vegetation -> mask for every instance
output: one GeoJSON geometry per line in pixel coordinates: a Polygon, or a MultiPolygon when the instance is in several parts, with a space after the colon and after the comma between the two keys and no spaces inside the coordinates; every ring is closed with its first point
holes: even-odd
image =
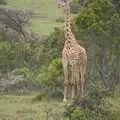
{"type": "Polygon", "coordinates": [[[119,82],[119,67],[114,67],[117,65],[119,65],[119,62],[117,62],[119,58],[119,52],[118,47],[120,43],[119,28],[120,30],[120,15],[115,6],[110,0],[102,0],[104,1],[96,0],[95,1],[89,0],[85,5],[85,6],[82,10],[77,17],[76,22],[78,29],[78,37],[80,37],[82,33],[83,37],[82,39],[84,40],[88,51],[89,59],[90,60],[87,60],[92,62],[88,65],[88,69],[89,73],[88,74],[91,79],[92,80],[96,82],[97,80],[101,80],[101,81],[106,89],[114,89],[114,88],[119,82]]]}
{"type": "MultiPolygon", "coordinates": [[[[36,94],[31,94],[33,95],[21,95],[23,96],[16,95],[18,96],[12,95],[6,95],[0,96],[0,119],[3,119],[8,120],[6,119],[14,120],[18,119],[19,120],[24,120],[29,119],[34,120],[38,120],[42,119],[43,120],[47,120],[47,116],[49,117],[48,120],[69,120],[70,117],[70,120],[112,120],[119,120],[120,116],[119,114],[120,110],[120,97],[118,96],[101,97],[101,95],[97,94],[96,96],[91,94],[86,100],[86,107],[82,106],[78,104],[77,107],[72,105],[66,108],[61,104],[60,105],[59,101],[53,100],[48,99],[40,102],[38,101],[34,101],[32,100],[36,94]],[[97,98],[98,99],[93,99],[93,98],[97,98]],[[96,102],[95,103],[95,104],[92,103],[96,102]],[[88,100],[89,98],[89,102],[88,100]]],[[[104,93],[99,91],[99,93],[104,93]]]]}
{"type": "Polygon", "coordinates": [[[71,105],[67,107],[65,112],[64,115],[71,120],[119,120],[120,116],[119,113],[120,111],[119,106],[120,108],[118,101],[119,103],[119,98],[118,96],[114,96],[110,93],[108,91],[97,89],[99,88],[92,88],[92,91],[86,96],[84,100],[80,101],[77,101],[77,100],[71,105]],[[116,108],[115,110],[113,107],[111,111],[111,105],[112,107],[116,104],[118,105],[117,110],[116,112],[116,108]],[[113,102],[115,101],[111,101],[111,99],[112,97],[116,99],[116,103],[113,102]]]}
{"type": "Polygon", "coordinates": [[[64,36],[62,27],[63,21],[63,17],[61,12],[55,7],[57,6],[55,0],[52,1],[48,0],[41,1],[35,0],[5,0],[6,4],[0,6],[0,95],[0,119],[21,120],[31,119],[32,120],[42,119],[49,120],[69,120],[67,119],[74,120],[119,120],[120,116],[119,114],[120,112],[120,73],[119,75],[120,67],[120,54],[119,50],[120,40],[120,5],[119,1],[115,0],[79,0],[83,3],[78,5],[78,0],[72,0],[71,6],[71,10],[75,15],[73,15],[72,25],[72,29],[75,34],[77,39],[80,40],[80,44],[86,48],[88,55],[88,61],[86,77],[85,94],[85,98],[81,101],[76,101],[69,106],[64,107],[60,103],[63,97],[63,73],[61,59],[61,53],[63,48],[64,42],[64,36]],[[56,11],[55,14],[52,12],[56,11]],[[12,19],[14,18],[14,23],[12,19]]]}

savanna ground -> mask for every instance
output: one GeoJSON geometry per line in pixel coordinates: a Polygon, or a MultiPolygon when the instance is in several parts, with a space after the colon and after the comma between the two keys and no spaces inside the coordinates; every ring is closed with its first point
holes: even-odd
{"type": "MultiPolygon", "coordinates": [[[[33,102],[32,100],[35,96],[37,94],[34,94],[30,95],[19,96],[11,95],[6,95],[0,96],[0,120],[65,120],[65,118],[63,118],[63,113],[65,110],[63,103],[61,101],[53,100],[49,100],[37,101],[33,102]]],[[[116,116],[120,117],[119,112],[120,114],[120,97],[109,97],[105,99],[111,107],[111,109],[109,106],[110,112],[111,110],[113,114],[114,112],[116,116]]]]}
{"type": "Polygon", "coordinates": [[[0,120],[47,120],[47,115],[49,118],[49,120],[52,120],[56,118],[54,117],[58,117],[62,120],[62,114],[64,110],[64,109],[63,105],[59,102],[58,101],[48,100],[49,101],[45,100],[46,101],[33,102],[32,99],[36,96],[32,95],[19,96],[11,95],[2,95],[4,96],[0,96],[0,120]],[[48,111],[48,115],[47,113],[48,111]]]}

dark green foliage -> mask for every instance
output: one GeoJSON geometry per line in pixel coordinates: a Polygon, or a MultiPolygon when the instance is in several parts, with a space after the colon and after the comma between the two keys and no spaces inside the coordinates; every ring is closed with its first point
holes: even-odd
{"type": "MultiPolygon", "coordinates": [[[[20,48],[18,52],[18,47],[13,46],[6,42],[0,42],[0,62],[1,60],[0,65],[0,71],[4,73],[5,72],[12,70],[21,66],[22,62],[21,64],[22,61],[20,60],[23,58],[20,58],[20,48]],[[19,59],[19,61],[21,61],[19,64],[17,60],[19,59]]],[[[21,49],[22,51],[22,48],[21,49]]]]}
{"type": "Polygon", "coordinates": [[[119,60],[119,56],[120,32],[120,14],[114,6],[111,1],[112,0],[89,0],[85,5],[83,9],[80,12],[76,19],[76,23],[78,30],[76,34],[77,34],[78,40],[80,37],[82,41],[87,49],[88,53],[88,69],[87,78],[92,79],[90,80],[94,82],[95,85],[98,80],[100,80],[102,82],[106,89],[114,89],[115,85],[119,83],[119,77],[120,79],[119,72],[119,68],[120,70],[119,64],[120,64],[119,60]],[[116,66],[117,64],[117,68],[116,66]]]}
{"type": "Polygon", "coordinates": [[[88,2],[80,13],[78,17],[76,22],[78,26],[79,28],[79,26],[84,29],[86,30],[89,29],[87,30],[92,30],[92,31],[104,34],[109,35],[110,30],[111,30],[110,28],[113,21],[116,22],[113,24],[119,24],[120,22],[119,17],[120,17],[118,13],[117,14],[116,10],[110,1],[111,0],[97,0],[93,1],[92,0],[88,1],[88,2]]]}
{"type": "Polygon", "coordinates": [[[37,76],[36,79],[38,81],[42,84],[46,84],[45,85],[50,87],[51,86],[52,87],[55,83],[56,80],[57,82],[60,76],[61,76],[62,72],[61,60],[59,59],[54,59],[47,67],[46,69],[46,66],[42,66],[44,67],[40,69],[42,70],[39,71],[37,76]]]}
{"type": "Polygon", "coordinates": [[[36,81],[42,85],[44,90],[47,91],[52,98],[56,97],[57,98],[61,98],[62,94],[62,90],[61,90],[63,79],[62,72],[62,68],[61,59],[56,58],[58,59],[53,59],[48,66],[43,66],[43,68],[38,73],[36,77],[36,81]]]}

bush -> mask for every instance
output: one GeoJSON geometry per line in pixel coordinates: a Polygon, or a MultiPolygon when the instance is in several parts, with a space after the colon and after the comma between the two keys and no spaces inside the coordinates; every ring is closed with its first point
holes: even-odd
{"type": "Polygon", "coordinates": [[[36,77],[36,81],[41,84],[43,90],[47,92],[49,95],[49,97],[56,98],[61,98],[62,96],[62,89],[61,91],[62,87],[62,79],[63,81],[62,66],[61,59],[59,58],[55,58],[57,59],[54,59],[49,63],[50,64],[42,67],[41,68],[36,77]]]}
{"type": "Polygon", "coordinates": [[[112,4],[111,0],[88,0],[85,4],[83,9],[79,11],[79,13],[76,19],[75,18],[76,25],[78,29],[76,31],[78,32],[76,33],[79,41],[80,38],[82,44],[83,41],[84,43],[84,45],[88,53],[88,59],[87,72],[86,76],[88,80],[90,79],[89,83],[90,82],[94,82],[92,83],[95,84],[98,82],[100,82],[98,84],[103,84],[105,88],[110,90],[114,90],[116,85],[119,84],[119,68],[117,65],[120,63],[116,61],[119,61],[119,49],[118,45],[120,44],[120,15],[117,9],[119,8],[115,8],[114,4],[112,4]],[[114,60],[113,58],[114,56],[114,60]]]}
{"type": "Polygon", "coordinates": [[[91,92],[91,93],[82,100],[81,101],[77,101],[77,100],[71,105],[66,107],[66,110],[64,115],[71,120],[118,120],[118,116],[115,114],[117,113],[110,110],[111,106],[107,101],[105,96],[107,96],[107,92],[103,90],[95,89],[91,92]]]}

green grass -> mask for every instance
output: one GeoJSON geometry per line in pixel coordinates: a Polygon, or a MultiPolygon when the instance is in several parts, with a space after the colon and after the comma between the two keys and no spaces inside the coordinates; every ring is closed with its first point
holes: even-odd
{"type": "MultiPolygon", "coordinates": [[[[62,114],[64,110],[64,108],[63,104],[58,101],[52,100],[40,101],[32,102],[32,99],[36,96],[34,93],[33,95],[19,96],[10,95],[6,95],[0,96],[0,120],[46,120],[46,110],[50,111],[49,112],[49,120],[53,120],[53,116],[54,118],[56,114],[57,116],[58,117],[62,119],[59,120],[65,120],[62,117],[62,114]]],[[[119,118],[120,117],[119,112],[120,114],[120,97],[109,97],[105,100],[107,100],[107,103],[109,103],[109,111],[110,111],[119,118]]]]}
{"type": "Polygon", "coordinates": [[[35,19],[32,21],[33,32],[34,31],[43,35],[48,35],[53,32],[55,27],[60,27],[60,24],[54,22],[50,22],[46,21],[40,22],[39,20],[35,19]]]}
{"type": "Polygon", "coordinates": [[[34,18],[31,20],[31,24],[32,30],[43,35],[48,35],[52,32],[54,31],[54,27],[60,26],[61,25],[57,23],[56,20],[61,14],[62,16],[61,10],[57,8],[57,5],[56,0],[7,0],[8,4],[7,7],[11,8],[15,8],[25,10],[29,10],[35,13],[38,13],[39,15],[39,16],[34,18]],[[40,16],[44,16],[44,18],[42,17],[40,16]]]}
{"type": "Polygon", "coordinates": [[[49,112],[49,120],[53,120],[53,114],[54,116],[57,112],[58,117],[61,117],[61,113],[63,112],[64,107],[59,102],[55,101],[45,101],[37,102],[33,103],[32,100],[33,96],[31,95],[27,96],[0,96],[0,120],[46,120],[46,110],[50,111],[49,112]]]}
{"type": "Polygon", "coordinates": [[[118,97],[115,96],[113,97],[108,97],[107,100],[109,104],[111,107],[109,107],[110,111],[116,115],[116,117],[117,115],[120,120],[120,96],[116,96],[118,97]]]}

